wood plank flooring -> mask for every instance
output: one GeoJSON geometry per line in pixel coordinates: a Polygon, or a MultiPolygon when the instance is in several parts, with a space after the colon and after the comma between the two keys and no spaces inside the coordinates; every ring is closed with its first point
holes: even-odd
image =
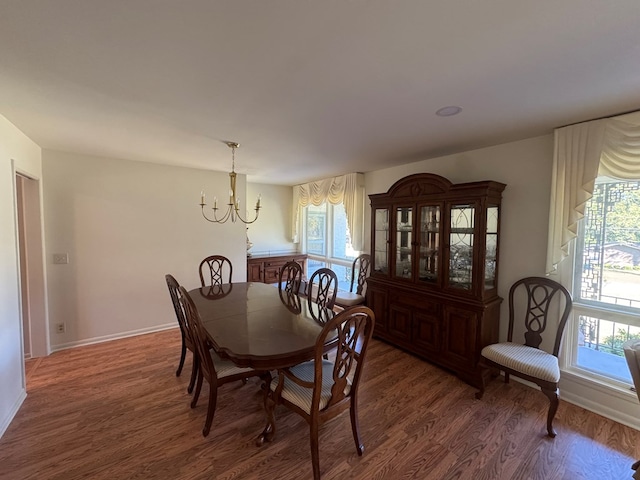
{"type": "MultiPolygon", "coordinates": [[[[174,377],[179,355],[180,334],[177,329],[57,352],[48,357],[28,362],[28,397],[0,442],[0,480],[142,479],[259,479],[296,480],[312,478],[307,424],[300,418],[280,406],[276,412],[278,428],[274,442],[258,448],[253,441],[265,425],[258,380],[221,386],[211,433],[206,439],[201,436],[208,397],[204,391],[196,409],[189,408],[190,396],[186,392],[191,365],[189,358],[181,377],[174,377]]],[[[640,456],[640,432],[561,401],[555,424],[559,436],[552,440],[545,436],[546,396],[516,382],[506,385],[497,379],[490,384],[482,401],[474,398],[475,390],[452,375],[384,343],[373,340],[360,389],[360,428],[365,447],[364,457],[357,457],[347,412],[320,428],[320,463],[323,479],[514,479],[615,480],[632,478],[631,464],[640,456]]]]}

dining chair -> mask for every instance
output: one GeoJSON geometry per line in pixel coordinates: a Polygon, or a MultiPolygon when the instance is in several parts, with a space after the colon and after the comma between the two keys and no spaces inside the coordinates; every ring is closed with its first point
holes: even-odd
{"type": "Polygon", "coordinates": [[[351,279],[349,292],[339,291],[338,290],[335,302],[337,305],[343,308],[347,308],[356,305],[364,304],[366,300],[364,293],[364,289],[367,278],[369,274],[370,264],[371,258],[369,254],[362,254],[355,258],[351,267],[351,279]]]}
{"type": "Polygon", "coordinates": [[[330,268],[320,268],[313,273],[309,280],[307,288],[307,300],[310,307],[313,302],[324,308],[333,309],[338,288],[338,282],[337,275],[330,268]]]}
{"type": "Polygon", "coordinates": [[[198,359],[195,346],[186,322],[184,312],[179,300],[179,282],[170,274],[166,274],[165,278],[181,333],[181,354],[179,364],[176,372],[176,376],[180,376],[184,365],[187,350],[191,351],[193,356],[192,361],[192,370],[189,384],[187,389],[188,393],[192,393],[195,384],[198,368],[198,359]]]}
{"type": "Polygon", "coordinates": [[[505,383],[509,383],[509,375],[513,375],[538,385],[550,401],[547,417],[547,433],[552,438],[557,436],[552,424],[559,404],[558,389],[560,374],[558,355],[564,329],[572,307],[572,298],[566,288],[551,279],[543,277],[526,277],[515,282],[509,290],[509,321],[507,342],[488,345],[482,349],[479,363],[480,391],[476,394],[476,398],[482,398],[485,388],[486,373],[490,370],[505,371],[505,383]],[[553,339],[553,348],[550,353],[540,349],[544,333],[549,323],[549,316],[555,313],[559,316],[553,339]],[[524,325],[524,344],[513,343],[515,318],[524,325]]]}
{"type": "MultiPolygon", "coordinates": [[[[628,367],[632,377],[634,388],[639,400],[640,400],[640,339],[630,339],[623,343],[623,350],[628,367]]],[[[633,464],[631,468],[635,471],[632,478],[639,480],[640,478],[640,459],[633,464]]]]}
{"type": "Polygon", "coordinates": [[[296,295],[300,292],[303,272],[302,267],[298,262],[293,261],[289,261],[280,269],[278,287],[281,292],[283,291],[289,294],[294,294],[296,295]]]}
{"type": "Polygon", "coordinates": [[[303,417],[310,427],[310,445],[314,480],[320,479],[318,432],[320,426],[345,410],[349,409],[353,437],[358,455],[363,455],[364,446],[360,436],[357,411],[358,403],[358,389],[364,365],[367,348],[372,335],[375,321],[374,313],[367,307],[356,306],[339,313],[325,324],[316,341],[314,359],[298,365],[278,370],[277,383],[269,380],[265,398],[265,409],[273,428],[269,435],[270,441],[275,433],[275,406],[283,405],[303,417]],[[335,359],[330,361],[323,358],[328,346],[335,349],[335,359]]]}
{"type": "Polygon", "coordinates": [[[258,376],[269,382],[271,378],[270,372],[238,367],[233,363],[220,358],[212,349],[195,304],[184,287],[180,286],[179,291],[180,301],[183,307],[188,326],[195,344],[199,361],[199,367],[197,381],[194,396],[190,406],[195,409],[202,387],[203,379],[206,379],[209,385],[209,396],[207,414],[202,433],[205,437],[209,434],[217,403],[217,390],[219,386],[227,383],[246,379],[254,376],[258,376]]]}
{"type": "Polygon", "coordinates": [[[221,285],[227,283],[231,283],[233,269],[231,261],[227,258],[221,255],[211,255],[202,260],[199,267],[199,273],[202,287],[221,285]],[[208,283],[204,278],[208,278],[208,283]]]}

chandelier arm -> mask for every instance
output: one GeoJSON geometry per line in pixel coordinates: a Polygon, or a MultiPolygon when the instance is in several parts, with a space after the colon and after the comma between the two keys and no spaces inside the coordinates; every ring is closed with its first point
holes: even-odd
{"type": "Polygon", "coordinates": [[[251,224],[255,222],[258,219],[260,207],[256,208],[255,209],[256,214],[254,219],[250,221],[243,219],[239,213],[239,209],[237,207],[235,210],[235,215],[239,220],[245,224],[251,224]]]}
{"type": "Polygon", "coordinates": [[[202,209],[202,216],[208,221],[212,223],[224,223],[228,220],[230,216],[232,211],[231,207],[227,210],[224,216],[220,218],[218,218],[216,214],[217,208],[213,208],[213,219],[209,218],[206,214],[204,210],[204,208],[205,204],[200,204],[202,209]]]}

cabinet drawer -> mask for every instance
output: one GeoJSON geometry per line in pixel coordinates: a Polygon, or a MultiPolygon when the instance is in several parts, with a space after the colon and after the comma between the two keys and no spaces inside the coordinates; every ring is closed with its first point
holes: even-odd
{"type": "Polygon", "coordinates": [[[264,266],[267,267],[271,267],[280,269],[283,266],[288,262],[286,261],[279,260],[277,261],[268,261],[264,262],[264,266]]]}
{"type": "Polygon", "coordinates": [[[280,268],[285,264],[279,265],[268,266],[267,267],[265,263],[264,274],[264,283],[277,283],[279,280],[280,268]]]}
{"type": "Polygon", "coordinates": [[[425,312],[433,315],[437,315],[439,308],[439,303],[434,302],[429,298],[422,295],[415,295],[403,294],[401,293],[394,298],[394,303],[400,303],[406,306],[421,310],[425,312]]]}

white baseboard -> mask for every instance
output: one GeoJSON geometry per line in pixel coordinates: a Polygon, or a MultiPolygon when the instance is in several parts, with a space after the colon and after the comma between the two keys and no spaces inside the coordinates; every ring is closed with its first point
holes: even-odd
{"type": "Polygon", "coordinates": [[[157,326],[144,328],[125,332],[97,337],[71,342],[51,346],[51,352],[57,351],[88,345],[95,344],[118,339],[126,338],[143,334],[157,332],[175,328],[179,328],[177,322],[170,322],[172,323],[157,326]]]}
{"type": "Polygon", "coordinates": [[[0,424],[0,437],[1,439],[12,421],[26,398],[27,394],[25,389],[23,388],[20,393],[14,404],[5,418],[3,418],[0,424]]]}
{"type": "Polygon", "coordinates": [[[560,386],[560,399],[569,402],[634,429],[640,430],[640,406],[637,395],[629,390],[613,387],[579,375],[563,371],[560,386]]]}
{"type": "MultiPolygon", "coordinates": [[[[560,386],[560,401],[570,403],[614,421],[640,431],[640,406],[636,394],[596,382],[588,378],[576,375],[570,372],[563,371],[560,386]]],[[[540,390],[537,385],[512,375],[511,379],[535,389],[540,390]]]]}

